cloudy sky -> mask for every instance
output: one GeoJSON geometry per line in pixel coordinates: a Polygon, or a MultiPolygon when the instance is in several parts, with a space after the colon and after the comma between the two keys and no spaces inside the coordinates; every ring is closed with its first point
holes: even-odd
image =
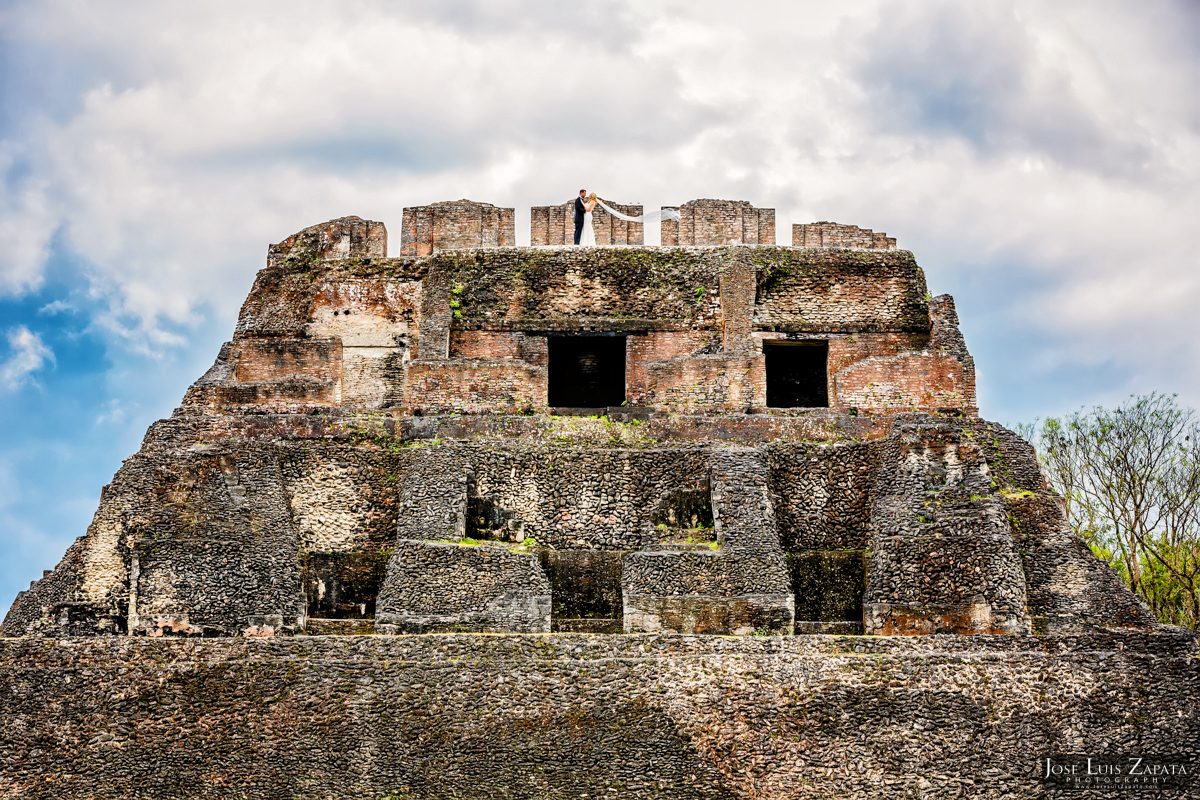
{"type": "Polygon", "coordinates": [[[175,3],[38,1],[0,3],[0,405],[0,611],[84,532],[104,486],[152,421],[169,414],[231,333],[236,313],[270,242],[328,218],[352,214],[387,222],[396,248],[402,207],[462,197],[516,207],[518,243],[528,242],[529,206],[566,201],[580,185],[647,208],[713,196],[777,208],[780,243],[789,243],[791,223],[831,220],[884,230],[917,255],[934,293],[954,293],[977,365],[983,416],[1007,424],[1159,389],[1200,407],[1200,281],[1196,257],[1200,192],[1200,8],[1195,2],[848,1],[555,3],[502,0],[175,3]]]}

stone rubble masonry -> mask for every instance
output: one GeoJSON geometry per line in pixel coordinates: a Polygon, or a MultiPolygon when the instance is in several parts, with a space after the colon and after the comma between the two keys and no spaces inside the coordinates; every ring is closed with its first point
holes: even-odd
{"type": "MultiPolygon", "coordinates": [[[[531,208],[531,246],[546,246],[574,245],[574,199],[556,206],[541,206],[531,208]]],[[[617,219],[598,205],[593,210],[593,228],[597,246],[622,245],[634,245],[639,246],[644,244],[644,224],[617,219]]],[[[640,216],[644,213],[641,205],[620,204],[604,200],[609,206],[628,216],[640,216]]]]}
{"type": "Polygon", "coordinates": [[[499,208],[487,203],[479,203],[464,199],[403,209],[400,256],[427,256],[443,250],[510,247],[515,245],[515,231],[514,208],[499,208]]]}
{"type": "Polygon", "coordinates": [[[866,632],[883,635],[951,632],[1030,633],[1026,584],[1021,557],[1002,498],[993,490],[991,473],[981,447],[957,425],[924,418],[898,420],[887,442],[872,489],[870,564],[864,610],[866,632]]]}
{"type": "Polygon", "coordinates": [[[673,413],[733,413],[766,406],[765,358],[761,355],[720,353],[716,354],[702,354],[656,362],[648,366],[648,389],[644,397],[646,405],[673,413]]]}
{"type": "Polygon", "coordinates": [[[514,359],[475,359],[418,360],[410,363],[406,374],[404,404],[407,408],[421,409],[423,413],[478,413],[492,411],[503,413],[519,413],[537,408],[545,408],[547,404],[547,368],[533,365],[514,359]]]}
{"type": "Polygon", "coordinates": [[[303,254],[313,260],[330,261],[353,258],[381,258],[387,256],[387,232],[384,223],[348,216],[307,228],[268,248],[268,268],[279,267],[291,253],[303,254]]]}
{"type": "Polygon", "coordinates": [[[716,551],[641,551],[628,554],[623,565],[624,628],[626,632],[728,633],[743,635],[758,632],[792,632],[793,604],[786,561],[780,546],[769,484],[769,463],[761,451],[754,448],[725,448],[709,454],[712,510],[720,549],[716,551]]]}
{"type": "Polygon", "coordinates": [[[463,202],[426,207],[427,253],[388,258],[384,226],[351,216],[307,229],[272,247],[229,341],[170,418],[155,423],[103,493],[92,524],[59,566],[20,595],[0,627],[3,636],[269,637],[318,631],[561,630],[779,634],[854,630],[874,634],[1076,634],[1118,627],[1155,629],[1148,611],[1070,530],[1028,444],[977,416],[974,369],[951,297],[929,297],[923,272],[907,250],[774,247],[772,215],[744,204],[700,201],[687,205],[687,247],[512,247],[493,224],[493,240],[441,250],[456,234],[503,217],[499,208],[463,202]],[[625,406],[550,415],[550,337],[599,335],[625,338],[625,406]],[[767,408],[765,342],[816,341],[826,344],[829,408],[767,408]],[[665,499],[687,495],[716,527],[660,530],[665,499]],[[563,594],[606,598],[579,620],[554,617],[588,605],[563,594]]]}
{"type": "MultiPolygon", "coordinates": [[[[467,800],[619,797],[631,800],[905,800],[919,796],[1028,800],[1045,797],[1126,797],[1129,790],[1049,793],[1038,780],[1039,759],[1056,753],[1181,754],[1192,763],[1200,743],[1200,648],[1193,633],[1106,632],[1081,636],[938,636],[910,638],[817,636],[733,638],[667,635],[313,636],[260,640],[0,639],[0,699],[7,723],[0,727],[0,795],[27,800],[74,798],[386,798],[467,800]]],[[[1195,778],[1187,789],[1154,796],[1194,797],[1195,778]]]]}
{"type": "Polygon", "coordinates": [[[706,199],[697,199],[676,207],[663,207],[663,210],[674,210],[680,213],[680,221],[665,219],[661,222],[661,246],[774,245],[776,240],[775,225],[775,209],[755,209],[749,202],[706,199]]]}
{"type": "Polygon", "coordinates": [[[376,631],[382,633],[421,633],[440,630],[471,629],[535,633],[551,631],[551,588],[535,554],[514,552],[497,545],[464,546],[454,542],[400,541],[392,555],[377,604],[376,631]]]}
{"type": "Polygon", "coordinates": [[[824,221],[808,224],[793,224],[792,237],[792,246],[803,248],[835,248],[865,250],[897,250],[896,239],[889,237],[884,233],[853,226],[824,221]]]}

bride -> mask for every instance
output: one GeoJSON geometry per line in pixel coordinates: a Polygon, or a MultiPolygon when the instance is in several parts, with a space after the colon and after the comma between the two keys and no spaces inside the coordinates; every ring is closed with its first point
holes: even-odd
{"type": "Polygon", "coordinates": [[[593,226],[593,215],[592,213],[598,202],[596,193],[593,192],[585,198],[583,205],[585,210],[583,224],[583,228],[579,244],[582,246],[596,246],[595,232],[593,226]]]}
{"type": "Polygon", "coordinates": [[[676,209],[666,208],[656,212],[650,212],[637,216],[630,216],[617,211],[602,201],[598,200],[597,193],[593,192],[584,198],[583,205],[584,210],[583,225],[579,246],[596,246],[595,232],[593,226],[593,210],[598,205],[615,218],[631,222],[643,223],[647,221],[664,219],[669,220],[680,221],[680,214],[676,209]]]}

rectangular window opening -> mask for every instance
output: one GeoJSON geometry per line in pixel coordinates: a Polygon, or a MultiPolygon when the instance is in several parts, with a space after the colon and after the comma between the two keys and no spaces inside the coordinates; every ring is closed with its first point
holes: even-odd
{"type": "Polygon", "coordinates": [[[625,400],[626,336],[582,336],[554,336],[548,338],[549,373],[548,378],[548,405],[552,407],[581,408],[600,408],[621,405],[625,400]]]}
{"type": "Polygon", "coordinates": [[[764,341],[763,350],[766,360],[767,406],[778,408],[809,408],[828,407],[827,371],[828,345],[827,340],[786,342],[764,341]]]}

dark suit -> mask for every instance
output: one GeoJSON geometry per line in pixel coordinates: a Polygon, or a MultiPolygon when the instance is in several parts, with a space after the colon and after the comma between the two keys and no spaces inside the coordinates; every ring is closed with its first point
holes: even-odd
{"type": "Polygon", "coordinates": [[[575,227],[574,234],[574,244],[579,246],[583,230],[585,210],[584,203],[582,198],[576,198],[574,206],[574,223],[575,227]]]}

